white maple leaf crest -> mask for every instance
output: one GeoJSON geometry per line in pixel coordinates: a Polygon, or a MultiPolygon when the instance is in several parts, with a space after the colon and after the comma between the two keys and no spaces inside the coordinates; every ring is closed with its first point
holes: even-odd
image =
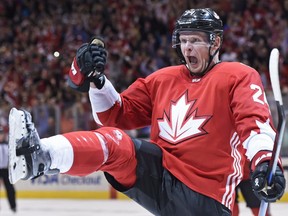
{"type": "Polygon", "coordinates": [[[191,101],[187,101],[187,94],[182,95],[177,102],[171,102],[170,111],[170,118],[164,110],[164,116],[162,120],[158,120],[159,131],[160,130],[159,136],[163,139],[173,144],[176,144],[180,142],[189,138],[208,133],[202,128],[205,124],[210,118],[210,116],[196,116],[197,112],[197,108],[191,112],[193,106],[196,100],[191,101]]]}

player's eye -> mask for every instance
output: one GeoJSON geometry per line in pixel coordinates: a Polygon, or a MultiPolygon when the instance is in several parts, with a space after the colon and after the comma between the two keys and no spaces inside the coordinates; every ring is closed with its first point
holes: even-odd
{"type": "Polygon", "coordinates": [[[190,38],[188,39],[184,38],[180,38],[180,44],[182,45],[186,45],[188,44],[194,46],[207,45],[207,43],[200,38],[198,38],[194,37],[196,38],[190,38]]]}

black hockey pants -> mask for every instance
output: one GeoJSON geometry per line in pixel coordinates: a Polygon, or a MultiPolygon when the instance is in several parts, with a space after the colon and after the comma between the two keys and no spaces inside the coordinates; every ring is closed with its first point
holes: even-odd
{"type": "Polygon", "coordinates": [[[229,209],[217,201],[194,191],[189,188],[177,179],[162,166],[162,150],[157,146],[143,140],[133,139],[136,151],[137,163],[137,179],[135,185],[131,188],[127,189],[120,184],[109,174],[105,173],[106,178],[111,185],[118,191],[122,192],[135,201],[154,215],[169,216],[230,216],[231,212],[229,209]]]}

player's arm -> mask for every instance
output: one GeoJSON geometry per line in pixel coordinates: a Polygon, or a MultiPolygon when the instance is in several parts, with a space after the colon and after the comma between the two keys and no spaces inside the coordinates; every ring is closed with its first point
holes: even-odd
{"type": "Polygon", "coordinates": [[[93,117],[97,124],[108,126],[116,126],[123,129],[138,128],[150,124],[151,104],[149,94],[146,89],[144,80],[140,79],[134,83],[130,88],[120,95],[115,89],[110,81],[104,76],[104,68],[106,63],[107,53],[104,43],[99,42],[99,39],[96,44],[92,42],[83,44],[77,51],[69,73],[69,86],[76,90],[83,92],[89,92],[90,103],[91,103],[93,117]]]}
{"type": "Polygon", "coordinates": [[[151,124],[151,117],[152,109],[151,100],[146,81],[146,79],[138,79],[125,90],[121,94],[117,93],[111,83],[107,79],[102,89],[95,89],[90,88],[89,95],[92,107],[94,118],[98,124],[109,126],[113,126],[118,127],[122,129],[133,129],[143,127],[151,124]]]}
{"type": "Polygon", "coordinates": [[[102,124],[98,118],[97,113],[106,111],[110,109],[115,103],[120,102],[120,96],[111,83],[104,75],[104,71],[107,60],[107,52],[103,40],[99,38],[95,38],[89,43],[84,43],[77,49],[75,58],[74,58],[69,72],[68,81],[69,86],[73,89],[80,92],[89,92],[90,101],[91,103],[93,116],[97,124],[102,124]]]}
{"type": "Polygon", "coordinates": [[[254,193],[261,199],[271,202],[281,198],[284,192],[285,186],[285,179],[283,174],[283,170],[280,159],[279,161],[271,187],[266,187],[265,183],[268,175],[268,164],[271,159],[274,142],[276,135],[276,131],[273,125],[270,109],[266,99],[264,89],[259,76],[257,72],[251,69],[248,73],[236,81],[236,86],[233,93],[234,97],[232,104],[234,104],[233,109],[238,132],[243,142],[243,146],[246,151],[246,156],[250,161],[251,177],[254,193]]]}

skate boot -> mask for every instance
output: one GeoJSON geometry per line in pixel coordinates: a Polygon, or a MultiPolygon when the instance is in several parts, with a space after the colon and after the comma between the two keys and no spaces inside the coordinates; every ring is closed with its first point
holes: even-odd
{"type": "Polygon", "coordinates": [[[55,174],[60,171],[56,169],[50,171],[51,159],[48,151],[43,150],[41,147],[40,139],[36,129],[32,121],[32,118],[29,112],[22,110],[17,110],[16,108],[12,108],[9,115],[9,147],[8,145],[9,153],[9,179],[12,184],[14,184],[21,179],[23,180],[32,179],[36,178],[44,174],[55,174]]]}

